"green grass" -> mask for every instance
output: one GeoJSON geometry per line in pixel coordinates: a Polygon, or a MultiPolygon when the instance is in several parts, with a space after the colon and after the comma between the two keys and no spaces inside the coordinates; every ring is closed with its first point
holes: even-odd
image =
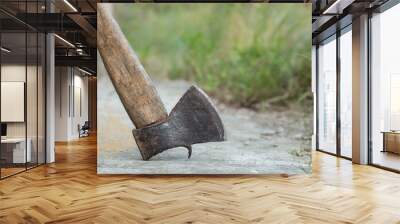
{"type": "Polygon", "coordinates": [[[252,107],[261,102],[270,102],[287,104],[293,102],[310,102],[311,70],[311,4],[117,4],[114,11],[123,31],[144,65],[149,74],[153,77],[167,77],[171,79],[184,79],[194,81],[206,91],[216,97],[225,102],[242,106],[252,107]]]}

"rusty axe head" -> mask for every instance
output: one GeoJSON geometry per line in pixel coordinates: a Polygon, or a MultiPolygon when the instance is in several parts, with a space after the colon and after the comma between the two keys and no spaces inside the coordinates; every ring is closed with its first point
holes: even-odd
{"type": "Polygon", "coordinates": [[[148,160],[155,155],[160,153],[168,149],[178,147],[184,147],[188,149],[188,157],[190,158],[192,151],[191,145],[199,143],[225,141],[224,127],[215,107],[212,103],[209,98],[202,90],[195,86],[191,86],[181,98],[169,115],[166,121],[142,128],[133,130],[133,134],[140,151],[143,160],[148,160]]]}

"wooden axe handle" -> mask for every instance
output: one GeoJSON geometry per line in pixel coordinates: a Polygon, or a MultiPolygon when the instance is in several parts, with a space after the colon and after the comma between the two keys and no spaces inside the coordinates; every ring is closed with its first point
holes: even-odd
{"type": "Polygon", "coordinates": [[[163,121],[167,118],[168,114],[151,80],[139,60],[136,54],[130,46],[118,24],[104,4],[97,4],[98,13],[97,20],[97,37],[98,49],[103,60],[105,67],[112,82],[129,116],[136,128],[140,128],[163,121]]]}

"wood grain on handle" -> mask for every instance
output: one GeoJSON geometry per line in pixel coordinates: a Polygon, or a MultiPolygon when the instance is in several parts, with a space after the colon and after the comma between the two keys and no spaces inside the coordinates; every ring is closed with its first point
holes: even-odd
{"type": "Polygon", "coordinates": [[[104,4],[97,4],[98,11],[97,22],[97,37],[98,49],[110,78],[131,120],[137,128],[141,128],[151,124],[160,122],[165,120],[168,115],[164,106],[150,78],[141,64],[136,54],[130,46],[118,24],[104,4]]]}

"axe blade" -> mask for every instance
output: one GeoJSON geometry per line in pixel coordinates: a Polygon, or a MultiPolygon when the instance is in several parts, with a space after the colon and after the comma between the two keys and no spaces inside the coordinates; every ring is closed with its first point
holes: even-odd
{"type": "Polygon", "coordinates": [[[220,117],[215,107],[208,96],[199,88],[195,86],[191,86],[181,98],[171,112],[166,120],[166,121],[152,125],[139,129],[134,129],[133,134],[143,160],[148,160],[155,155],[172,148],[179,147],[184,147],[188,149],[189,159],[191,155],[191,145],[199,143],[224,141],[225,139],[224,127],[220,117]]]}

